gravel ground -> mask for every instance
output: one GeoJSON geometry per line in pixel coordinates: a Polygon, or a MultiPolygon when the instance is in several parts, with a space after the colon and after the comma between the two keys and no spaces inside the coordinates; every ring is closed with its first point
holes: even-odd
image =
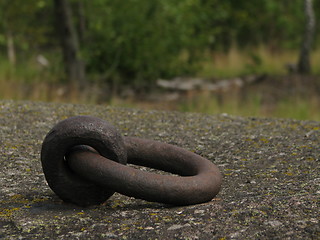
{"type": "Polygon", "coordinates": [[[273,119],[245,118],[226,115],[206,115],[186,113],[155,111],[146,111],[90,105],[81,105],[28,102],[0,101],[0,141],[1,145],[0,198],[0,239],[221,239],[320,239],[320,147],[320,122],[273,119]],[[108,121],[118,128],[123,135],[141,137],[174,144],[197,153],[215,163],[220,169],[223,176],[222,190],[212,201],[202,204],[181,207],[177,207],[130,198],[116,193],[102,205],[83,208],[62,202],[49,188],[42,172],[40,161],[40,151],[42,142],[47,132],[59,121],[73,115],[89,115],[99,117],[108,121]]]}

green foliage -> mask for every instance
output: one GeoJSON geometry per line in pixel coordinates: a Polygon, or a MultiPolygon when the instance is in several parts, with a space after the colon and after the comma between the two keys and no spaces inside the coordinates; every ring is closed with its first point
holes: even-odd
{"type": "MultiPolygon", "coordinates": [[[[195,75],[202,71],[201,66],[206,57],[213,52],[229,50],[235,46],[242,50],[249,47],[264,45],[275,51],[285,48],[290,49],[299,49],[304,22],[303,0],[260,0],[258,5],[256,0],[241,1],[235,0],[130,0],[123,1],[105,0],[70,0],[73,16],[80,40],[81,50],[80,55],[86,64],[89,78],[95,76],[105,82],[121,85],[128,85],[140,87],[150,86],[159,78],[169,78],[181,75],[195,75]]],[[[0,5],[0,51],[5,54],[7,43],[7,34],[12,33],[18,60],[22,62],[38,53],[47,54],[57,53],[59,43],[54,20],[53,1],[39,0],[1,0],[0,5]]],[[[258,67],[262,67],[263,61],[254,51],[251,55],[251,61],[246,70],[253,71],[258,67]]],[[[320,1],[314,1],[315,16],[320,16],[320,1]]]]}
{"type": "Polygon", "coordinates": [[[50,1],[40,0],[2,0],[0,3],[0,46],[5,46],[8,33],[12,34],[15,46],[21,55],[31,50],[33,51],[41,46],[49,44],[56,44],[52,35],[53,24],[51,15],[52,5],[50,1]]]}
{"type": "Polygon", "coordinates": [[[104,1],[94,6],[90,9],[92,13],[89,17],[89,29],[90,35],[86,43],[85,55],[88,62],[89,71],[97,71],[105,74],[105,76],[121,80],[126,84],[137,84],[148,83],[160,77],[168,78],[183,74],[188,74],[195,70],[194,67],[198,55],[204,45],[204,32],[197,26],[201,26],[201,17],[206,18],[205,14],[201,12],[201,8],[196,5],[196,1],[178,1],[154,0],[155,1],[143,0],[138,1],[132,0],[127,0],[126,2],[112,1],[104,1]],[[97,11],[99,16],[106,16],[102,18],[97,16],[97,11]]]}

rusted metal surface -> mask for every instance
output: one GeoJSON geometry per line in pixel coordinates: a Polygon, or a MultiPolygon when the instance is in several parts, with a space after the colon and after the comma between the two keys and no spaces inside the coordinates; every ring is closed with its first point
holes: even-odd
{"type": "Polygon", "coordinates": [[[114,127],[108,123],[100,119],[87,116],[77,116],[62,121],[53,127],[44,140],[41,151],[41,160],[44,173],[49,186],[62,200],[84,206],[89,205],[100,204],[110,197],[115,192],[93,183],[80,176],[71,169],[66,162],[65,157],[72,148],[79,145],[89,145],[99,152],[103,156],[123,164],[126,164],[126,149],[122,137],[114,127]]]}
{"type": "Polygon", "coordinates": [[[181,148],[172,145],[150,140],[128,137],[122,138],[114,129],[106,130],[110,125],[99,119],[85,117],[86,122],[82,122],[82,117],[77,117],[62,122],[55,126],[48,134],[43,145],[41,158],[45,174],[50,187],[64,200],[81,205],[99,204],[104,201],[116,191],[125,195],[145,200],[177,205],[190,205],[210,201],[220,190],[222,178],[218,169],[214,164],[198,155],[181,148]],[[180,175],[181,176],[163,175],[143,171],[124,165],[127,161],[132,164],[149,167],[180,175]],[[74,147],[79,145],[86,145],[93,147],[74,147]],[[67,191],[65,187],[65,183],[69,186],[67,191]],[[89,124],[90,128],[84,127],[89,124]]]}

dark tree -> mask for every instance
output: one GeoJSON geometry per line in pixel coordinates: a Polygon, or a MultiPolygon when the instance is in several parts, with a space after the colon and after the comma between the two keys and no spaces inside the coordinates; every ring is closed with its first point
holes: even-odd
{"type": "Polygon", "coordinates": [[[313,6],[313,0],[305,0],[304,3],[304,7],[305,15],[306,19],[304,36],[302,42],[301,50],[300,51],[300,55],[297,68],[298,72],[299,73],[304,74],[308,74],[311,72],[310,61],[310,52],[312,45],[314,37],[315,29],[315,18],[313,6]]]}
{"type": "Polygon", "coordinates": [[[67,75],[68,80],[78,85],[83,86],[85,82],[85,67],[79,56],[79,43],[75,26],[73,22],[71,8],[68,0],[54,0],[55,12],[55,16],[60,39],[64,62],[65,66],[65,70],[67,75]]]}

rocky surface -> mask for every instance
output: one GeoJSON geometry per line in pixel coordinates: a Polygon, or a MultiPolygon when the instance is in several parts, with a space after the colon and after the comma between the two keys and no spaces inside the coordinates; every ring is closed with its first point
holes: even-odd
{"type": "Polygon", "coordinates": [[[0,239],[221,239],[320,239],[320,122],[274,119],[244,118],[225,115],[206,115],[172,112],[150,111],[87,105],[55,104],[32,102],[0,101],[0,141],[1,145],[0,196],[0,239]],[[116,126],[123,135],[142,137],[174,144],[195,152],[215,163],[220,169],[223,175],[223,186],[221,192],[210,202],[197,205],[177,207],[130,198],[116,193],[102,205],[83,208],[62,202],[49,188],[42,172],[40,161],[40,151],[42,142],[46,134],[58,121],[74,115],[90,115],[102,118],[116,126]]]}

